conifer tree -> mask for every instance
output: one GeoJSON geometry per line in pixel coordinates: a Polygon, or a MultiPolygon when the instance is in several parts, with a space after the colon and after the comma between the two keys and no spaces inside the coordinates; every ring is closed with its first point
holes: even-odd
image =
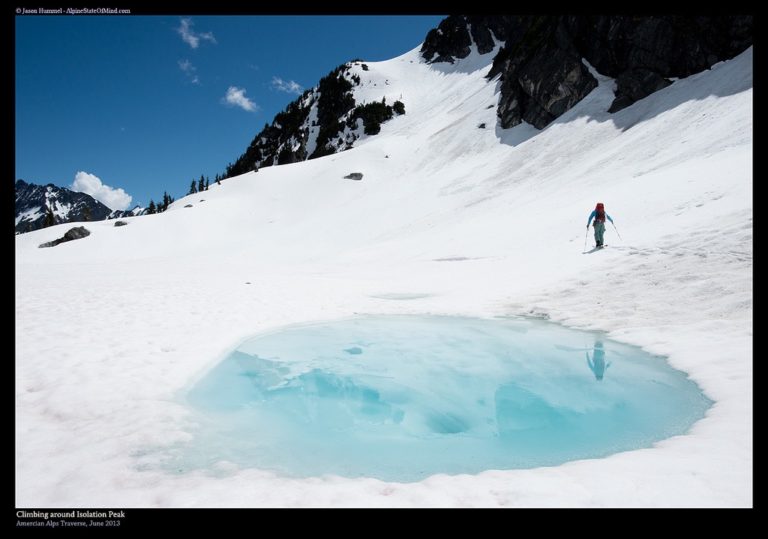
{"type": "Polygon", "coordinates": [[[55,225],[55,216],[50,206],[48,206],[46,210],[46,215],[43,224],[44,228],[55,225]]]}

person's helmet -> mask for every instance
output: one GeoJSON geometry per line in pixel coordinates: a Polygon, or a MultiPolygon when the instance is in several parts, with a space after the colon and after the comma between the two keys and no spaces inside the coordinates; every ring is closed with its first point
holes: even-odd
{"type": "Polygon", "coordinates": [[[604,210],[604,204],[602,202],[598,202],[600,203],[597,203],[596,208],[598,210],[604,210]]]}

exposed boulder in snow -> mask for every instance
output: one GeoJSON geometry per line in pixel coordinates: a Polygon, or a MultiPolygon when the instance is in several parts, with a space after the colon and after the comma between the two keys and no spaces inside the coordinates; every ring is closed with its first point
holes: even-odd
{"type": "Polygon", "coordinates": [[[39,245],[40,248],[51,247],[58,245],[62,243],[75,240],[84,238],[90,235],[90,231],[88,231],[85,227],[82,226],[78,227],[74,227],[67,231],[62,238],[57,239],[52,241],[43,243],[39,245]]]}
{"type": "Polygon", "coordinates": [[[128,223],[124,221],[119,220],[115,222],[114,226],[117,227],[124,226],[128,224],[128,223]]]}
{"type": "Polygon", "coordinates": [[[354,172],[344,176],[345,179],[360,180],[363,178],[363,174],[358,172],[354,172]]]}
{"type": "Polygon", "coordinates": [[[70,241],[87,237],[91,233],[85,227],[81,226],[79,227],[74,227],[67,231],[63,237],[63,241],[70,241]]]}

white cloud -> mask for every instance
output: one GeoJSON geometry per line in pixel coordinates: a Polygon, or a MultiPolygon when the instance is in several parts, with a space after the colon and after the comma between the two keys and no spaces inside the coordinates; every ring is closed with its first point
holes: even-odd
{"type": "Polygon", "coordinates": [[[217,43],[215,38],[212,32],[195,33],[192,27],[194,23],[188,18],[181,18],[180,25],[176,30],[181,36],[183,41],[189,45],[193,49],[198,48],[201,40],[205,40],[215,44],[217,43]]]}
{"type": "Polygon", "coordinates": [[[246,90],[243,88],[239,88],[234,86],[230,86],[227,91],[223,101],[230,105],[237,106],[249,112],[255,112],[259,110],[257,104],[245,96],[246,90]]]}
{"type": "Polygon", "coordinates": [[[201,39],[209,41],[214,44],[218,44],[212,32],[206,32],[198,34],[199,39],[201,39]]]}
{"type": "Polygon", "coordinates": [[[272,86],[276,89],[284,92],[293,94],[300,95],[303,89],[299,84],[292,80],[288,81],[285,81],[277,76],[273,76],[272,81],[272,86]]]}
{"type": "Polygon", "coordinates": [[[188,73],[196,71],[196,69],[189,60],[185,59],[186,60],[180,60],[179,59],[178,64],[180,68],[183,72],[188,73]]]}
{"type": "Polygon", "coordinates": [[[196,72],[197,68],[187,59],[179,60],[178,63],[179,67],[185,74],[192,84],[200,84],[199,78],[196,72]]]}
{"type": "Polygon", "coordinates": [[[87,172],[79,171],[76,175],[73,183],[70,188],[73,191],[86,193],[113,210],[123,210],[129,207],[133,197],[129,195],[121,188],[113,188],[105,184],[96,176],[87,172]]]}

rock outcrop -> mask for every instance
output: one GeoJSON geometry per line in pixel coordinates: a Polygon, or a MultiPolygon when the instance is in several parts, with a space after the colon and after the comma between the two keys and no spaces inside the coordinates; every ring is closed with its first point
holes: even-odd
{"type": "Polygon", "coordinates": [[[65,242],[81,239],[86,237],[90,235],[90,231],[88,231],[85,227],[79,226],[81,227],[74,227],[67,231],[62,238],[40,244],[39,248],[53,247],[65,242]]]}
{"type": "Polygon", "coordinates": [[[714,16],[600,16],[472,16],[454,15],[443,20],[437,28],[429,32],[421,50],[422,56],[429,62],[451,62],[468,56],[474,46],[480,54],[490,52],[496,43],[503,43],[493,62],[488,78],[499,76],[500,92],[497,114],[501,127],[508,128],[525,121],[539,128],[543,128],[587,95],[597,84],[582,58],[601,74],[616,78],[616,97],[608,111],[618,111],[670,84],[673,77],[685,77],[709,68],[716,63],[737,56],[752,44],[753,17],[748,15],[714,16]]]}

